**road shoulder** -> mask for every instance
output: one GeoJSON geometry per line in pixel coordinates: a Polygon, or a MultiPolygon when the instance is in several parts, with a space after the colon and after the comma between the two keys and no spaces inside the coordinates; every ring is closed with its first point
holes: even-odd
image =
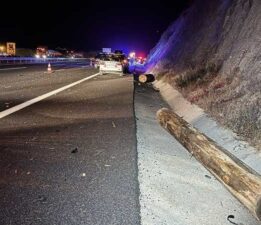
{"type": "Polygon", "coordinates": [[[258,225],[259,223],[202,165],[198,162],[170,135],[162,128],[160,127],[155,118],[157,110],[168,105],[161,99],[159,92],[154,91],[151,87],[141,86],[136,85],[135,94],[135,110],[137,126],[137,138],[138,160],[140,191],[141,221],[141,225],[185,225],[190,224],[201,225],[219,225],[232,224],[226,219],[230,214],[236,217],[232,221],[238,224],[249,225],[258,225]]]}

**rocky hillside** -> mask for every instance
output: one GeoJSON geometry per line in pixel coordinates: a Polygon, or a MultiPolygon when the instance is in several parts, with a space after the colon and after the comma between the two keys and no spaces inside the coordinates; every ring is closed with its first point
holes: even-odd
{"type": "Polygon", "coordinates": [[[261,148],[261,0],[195,0],[191,7],[182,14],[165,32],[162,36],[159,42],[151,52],[149,58],[148,65],[148,70],[156,74],[158,79],[163,79],[178,88],[184,96],[192,102],[199,105],[220,122],[229,127],[241,136],[247,139],[260,150],[261,148]]]}

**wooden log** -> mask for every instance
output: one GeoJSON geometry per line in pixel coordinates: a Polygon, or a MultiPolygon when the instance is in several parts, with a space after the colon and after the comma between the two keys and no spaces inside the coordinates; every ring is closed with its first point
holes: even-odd
{"type": "Polygon", "coordinates": [[[139,75],[138,79],[140,83],[145,83],[154,82],[155,80],[155,78],[153,74],[142,74],[140,75],[139,75]]]}
{"type": "Polygon", "coordinates": [[[168,109],[164,108],[157,111],[157,118],[162,127],[163,127],[172,135],[206,168],[251,212],[258,220],[261,220],[261,176],[246,165],[222,147],[217,145],[214,141],[198,131],[198,130],[194,128],[188,123],[172,111],[168,109]]]}

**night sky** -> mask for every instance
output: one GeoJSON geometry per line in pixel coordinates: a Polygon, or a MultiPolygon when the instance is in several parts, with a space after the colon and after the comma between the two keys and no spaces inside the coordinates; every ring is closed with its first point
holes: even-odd
{"type": "Polygon", "coordinates": [[[163,32],[180,14],[189,4],[190,0],[172,0],[172,4],[161,1],[154,3],[151,1],[141,1],[137,2],[131,1],[108,1],[94,0],[90,2],[86,0],[82,1],[77,0],[71,1],[46,1],[37,1],[32,5],[25,1],[17,1],[17,3],[9,1],[1,2],[0,42],[8,41],[12,41],[16,42],[18,48],[34,48],[39,45],[46,45],[50,48],[63,47],[86,51],[93,50],[98,50],[104,47],[111,47],[114,49],[122,49],[126,51],[135,50],[146,54],[157,42],[163,32]]]}

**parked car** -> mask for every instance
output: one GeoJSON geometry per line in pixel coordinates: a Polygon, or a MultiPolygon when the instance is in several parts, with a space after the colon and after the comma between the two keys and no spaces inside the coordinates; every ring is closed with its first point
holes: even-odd
{"type": "MultiPolygon", "coordinates": [[[[108,61],[112,62],[116,62],[121,63],[122,67],[122,72],[125,74],[129,72],[129,61],[127,57],[121,52],[123,51],[115,51],[115,53],[100,53],[94,57],[91,61],[92,64],[95,68],[100,69],[101,63],[103,64],[102,68],[105,70],[107,69],[105,68],[104,67],[104,62],[108,61]]],[[[117,66],[120,67],[120,65],[117,66]]],[[[114,70],[116,69],[114,68],[113,68],[114,70]]],[[[112,64],[111,62],[110,64],[112,64]]]]}
{"type": "Polygon", "coordinates": [[[120,58],[114,56],[116,55],[112,54],[104,54],[104,55],[100,57],[99,62],[99,66],[100,72],[101,74],[110,73],[118,73],[122,74],[123,72],[123,66],[120,58]]]}

